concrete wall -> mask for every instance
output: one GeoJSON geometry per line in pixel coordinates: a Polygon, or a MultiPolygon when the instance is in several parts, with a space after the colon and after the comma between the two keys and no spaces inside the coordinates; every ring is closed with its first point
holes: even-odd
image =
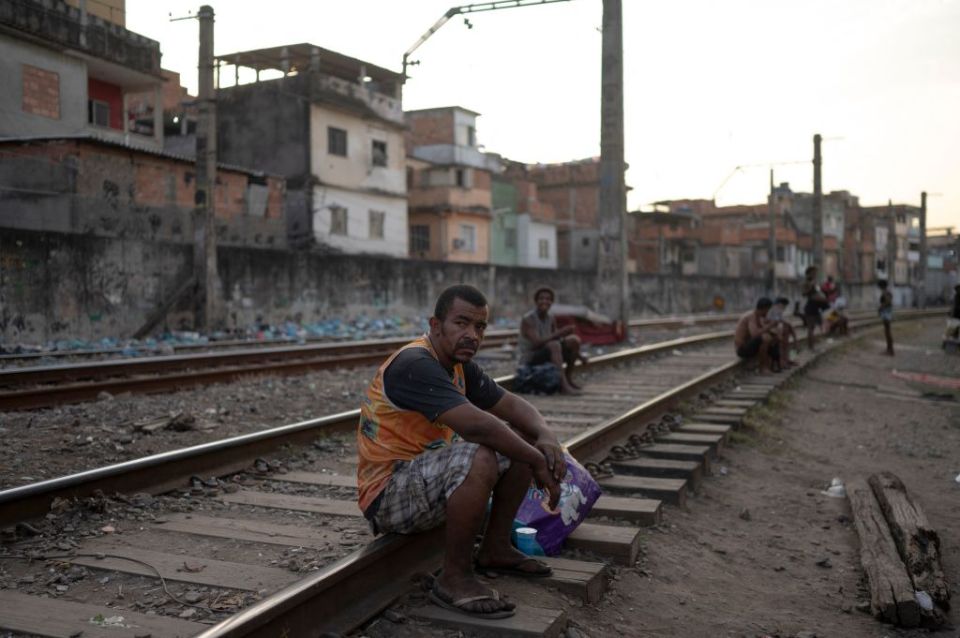
{"type": "Polygon", "coordinates": [[[534,221],[529,214],[517,216],[518,265],[539,268],[548,268],[555,269],[557,265],[557,240],[556,225],[534,221]],[[540,241],[547,242],[547,252],[545,257],[541,256],[540,249],[540,241]]]}
{"type": "Polygon", "coordinates": [[[319,186],[314,189],[312,226],[315,239],[319,244],[348,253],[358,253],[379,254],[403,257],[408,253],[408,221],[406,200],[402,197],[386,196],[331,187],[319,186]],[[347,234],[331,234],[331,224],[332,210],[339,207],[347,210],[347,234]],[[385,213],[383,238],[370,238],[370,210],[385,213]]]}
{"type": "MultiPolygon", "coordinates": [[[[217,258],[228,327],[247,327],[255,321],[279,322],[288,319],[307,323],[329,317],[382,316],[428,317],[439,291],[456,282],[473,283],[491,297],[494,315],[514,320],[530,308],[530,291],[543,284],[556,288],[560,302],[595,306],[596,274],[573,271],[354,256],[221,246],[217,258]]],[[[52,339],[126,337],[133,333],[164,296],[192,270],[192,253],[190,245],[130,238],[111,238],[31,232],[6,229],[0,235],[0,341],[36,343],[52,339]]],[[[656,275],[630,276],[632,316],[711,311],[716,297],[722,298],[726,311],[748,309],[764,291],[760,280],[656,275]]],[[[852,307],[876,307],[876,286],[847,287],[842,290],[852,307]]],[[[190,307],[177,307],[168,318],[168,327],[190,327],[190,307]]],[[[798,300],[798,282],[779,282],[780,293],[798,300]]],[[[904,290],[894,292],[898,304],[908,301],[904,290]]]]}
{"type": "Polygon", "coordinates": [[[369,120],[321,105],[313,104],[310,108],[310,132],[311,172],[324,184],[354,189],[369,189],[403,196],[406,192],[405,167],[405,157],[402,134],[397,129],[379,125],[369,120]],[[328,126],[347,131],[347,157],[342,157],[328,153],[328,126]],[[387,146],[387,167],[373,166],[372,152],[372,141],[385,142],[387,146]]]}
{"type": "Polygon", "coordinates": [[[4,86],[0,93],[0,136],[45,135],[67,135],[83,133],[87,128],[87,74],[86,65],[82,60],[55,52],[0,33],[0,77],[4,86]],[[23,111],[24,88],[23,69],[25,65],[57,74],[59,98],[58,117],[50,117],[23,111]]]}

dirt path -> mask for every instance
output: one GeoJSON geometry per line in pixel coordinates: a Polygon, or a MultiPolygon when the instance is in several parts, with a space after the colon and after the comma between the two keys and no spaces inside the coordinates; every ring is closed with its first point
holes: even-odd
{"type": "MultiPolygon", "coordinates": [[[[875,333],[831,352],[774,396],[771,407],[757,413],[756,427],[746,429],[690,505],[689,513],[669,508],[662,526],[650,532],[645,543],[645,559],[638,568],[620,570],[612,592],[596,611],[586,607],[574,615],[575,623],[586,635],[846,637],[919,636],[921,632],[899,631],[856,609],[867,598],[860,587],[859,545],[846,500],[820,495],[833,476],[847,479],[889,469],[898,474],[923,507],[944,542],[945,570],[955,593],[960,575],[960,486],[954,480],[960,470],[960,393],[935,399],[923,393],[943,394],[945,389],[906,382],[891,375],[893,369],[960,377],[960,357],[946,355],[939,348],[942,319],[895,326],[899,354],[893,359],[880,355],[883,337],[875,333]],[[716,475],[722,465],[728,470],[725,476],[716,475]]],[[[957,600],[949,620],[960,627],[957,600]]],[[[958,635],[954,629],[937,635],[958,635]]]]}

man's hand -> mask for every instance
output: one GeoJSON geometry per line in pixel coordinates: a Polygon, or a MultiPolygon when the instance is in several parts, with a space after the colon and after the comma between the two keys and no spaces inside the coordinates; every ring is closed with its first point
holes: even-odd
{"type": "MultiPolygon", "coordinates": [[[[551,511],[555,509],[558,505],[561,493],[560,485],[553,472],[547,467],[547,463],[544,461],[533,466],[533,477],[538,488],[547,490],[549,497],[548,506],[551,511]]],[[[565,469],[565,462],[562,463],[565,469]]]]}
{"type": "Polygon", "coordinates": [[[540,438],[535,442],[534,447],[543,454],[546,463],[547,471],[552,474],[555,481],[559,482],[565,477],[567,470],[566,463],[562,448],[555,436],[551,434],[548,436],[544,436],[540,438]]]}
{"type": "Polygon", "coordinates": [[[562,338],[574,334],[576,329],[574,325],[570,324],[563,327],[554,332],[555,338],[562,338]]]}

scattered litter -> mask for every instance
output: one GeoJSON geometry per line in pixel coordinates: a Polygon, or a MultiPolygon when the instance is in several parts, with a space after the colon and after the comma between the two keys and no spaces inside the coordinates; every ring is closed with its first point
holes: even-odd
{"type": "Polygon", "coordinates": [[[923,610],[930,611],[933,609],[933,602],[931,597],[926,591],[920,590],[915,590],[915,598],[917,602],[923,610]]]}
{"type": "Polygon", "coordinates": [[[97,614],[89,620],[90,624],[106,627],[118,627],[125,628],[129,626],[124,624],[124,617],[119,615],[115,616],[104,617],[103,614],[97,614]]]}
{"type": "Polygon", "coordinates": [[[671,351],[674,356],[682,356],[683,354],[683,352],[682,351],[678,349],[675,349],[671,351]]]}
{"type": "Polygon", "coordinates": [[[955,482],[959,484],[960,484],[960,474],[958,474],[955,478],[955,482]]]}
{"type": "Polygon", "coordinates": [[[821,491],[821,494],[827,496],[837,498],[842,498],[846,497],[846,491],[843,483],[840,478],[833,478],[829,487],[825,490],[821,491]]]}
{"type": "Polygon", "coordinates": [[[722,476],[727,476],[729,472],[728,468],[725,466],[720,466],[718,473],[722,476]]]}

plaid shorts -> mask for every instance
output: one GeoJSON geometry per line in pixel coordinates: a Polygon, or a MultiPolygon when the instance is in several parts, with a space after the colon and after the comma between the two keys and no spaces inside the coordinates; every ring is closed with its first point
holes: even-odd
{"type": "MultiPolygon", "coordinates": [[[[398,461],[387,484],[372,506],[378,507],[370,520],[375,534],[392,532],[406,534],[428,530],[440,525],[446,520],[446,500],[465,480],[480,444],[466,442],[462,440],[434,451],[425,451],[410,461],[398,461]]],[[[511,459],[496,453],[500,476],[510,467],[511,459]]]]}

